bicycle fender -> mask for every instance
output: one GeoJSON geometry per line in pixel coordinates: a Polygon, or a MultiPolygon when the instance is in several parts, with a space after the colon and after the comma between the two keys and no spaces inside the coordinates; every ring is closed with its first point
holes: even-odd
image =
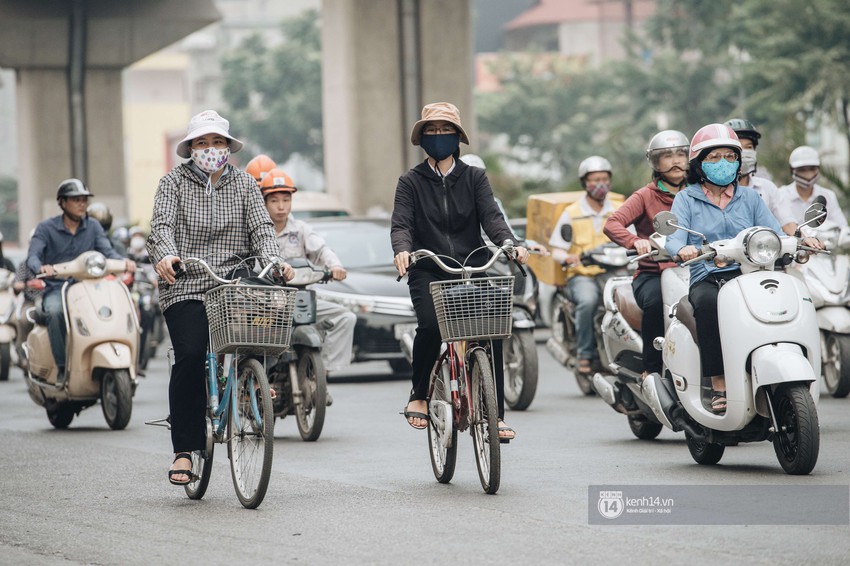
{"type": "Polygon", "coordinates": [[[302,325],[300,326],[295,326],[292,333],[291,342],[292,345],[299,345],[319,349],[321,349],[322,342],[318,331],[312,325],[302,325]]]}

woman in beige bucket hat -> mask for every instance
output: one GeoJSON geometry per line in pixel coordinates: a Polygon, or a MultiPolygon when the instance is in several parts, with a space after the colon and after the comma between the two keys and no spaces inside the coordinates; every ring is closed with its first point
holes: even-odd
{"type": "MultiPolygon", "coordinates": [[[[485,244],[481,235],[482,228],[491,241],[501,243],[514,238],[497,205],[484,169],[472,167],[459,160],[459,143],[470,143],[456,106],[446,101],[424,105],[420,120],[415,123],[411,132],[411,142],[422,147],[428,158],[400,177],[396,191],[391,226],[391,237],[394,254],[394,263],[400,275],[408,273],[411,252],[423,248],[462,262],[475,250],[485,244]]],[[[428,421],[426,398],[430,371],[438,357],[441,341],[434,307],[429,288],[430,282],[456,278],[443,271],[430,260],[421,260],[409,273],[408,284],[418,323],[413,348],[413,388],[403,413],[411,427],[425,429],[428,421]]],[[[507,443],[515,437],[515,432],[504,424],[504,377],[502,363],[502,341],[495,341],[493,350],[499,413],[499,439],[507,443]]],[[[491,257],[488,251],[480,250],[469,258],[467,265],[482,265],[491,257]]],[[[518,258],[523,263],[527,262],[528,250],[517,246],[518,258]]]]}

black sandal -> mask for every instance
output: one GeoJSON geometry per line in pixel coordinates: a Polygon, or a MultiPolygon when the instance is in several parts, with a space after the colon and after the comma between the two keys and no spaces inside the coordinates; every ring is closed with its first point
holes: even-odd
{"type": "Polygon", "coordinates": [[[503,444],[508,444],[512,440],[516,438],[516,431],[507,425],[503,420],[499,419],[498,423],[499,425],[497,431],[499,442],[503,444]],[[514,435],[505,437],[501,436],[500,432],[509,432],[514,435]]]}
{"type": "Polygon", "coordinates": [[[710,406],[710,410],[715,414],[725,414],[727,407],[726,391],[713,391],[712,394],[710,406]]]}
{"type": "MultiPolygon", "coordinates": [[[[188,470],[184,469],[177,469],[173,470],[168,470],[168,476],[169,482],[174,485],[184,486],[197,480],[198,476],[194,475],[191,469],[188,470]],[[176,475],[185,475],[189,477],[189,479],[185,481],[177,481],[172,478],[176,475]]],[[[180,452],[175,455],[173,462],[175,462],[180,459],[188,459],[192,462],[192,454],[188,452],[180,452]]]]}

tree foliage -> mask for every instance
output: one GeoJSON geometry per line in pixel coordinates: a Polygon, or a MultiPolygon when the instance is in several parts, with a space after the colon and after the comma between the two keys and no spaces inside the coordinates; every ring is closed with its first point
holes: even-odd
{"type": "MultiPolygon", "coordinates": [[[[485,136],[505,132],[511,145],[525,150],[511,154],[511,159],[550,164],[563,172],[567,188],[576,186],[575,173],[579,160],[595,153],[607,157],[614,166],[614,190],[627,193],[646,182],[650,172],[642,155],[650,137],[660,129],[679,129],[690,137],[700,126],[737,117],[750,118],[763,134],[758,163],[772,172],[780,184],[790,180],[786,159],[791,150],[816,136],[819,124],[830,123],[850,141],[850,5],[844,0],[656,0],[656,13],[647,21],[643,30],[625,37],[627,58],[595,68],[555,61],[543,72],[534,63],[520,59],[493,69],[503,85],[499,92],[478,94],[479,124],[485,136]]],[[[820,147],[825,156],[834,150],[830,147],[820,147]]]]}
{"type": "Polygon", "coordinates": [[[294,153],[299,153],[318,167],[322,166],[323,156],[321,97],[321,58],[319,16],[317,10],[307,10],[302,15],[281,22],[282,42],[271,47],[260,35],[253,35],[245,39],[238,49],[225,56],[222,62],[224,82],[222,92],[233,124],[239,128],[240,134],[259,152],[265,152],[279,162],[285,161],[294,153]]]}

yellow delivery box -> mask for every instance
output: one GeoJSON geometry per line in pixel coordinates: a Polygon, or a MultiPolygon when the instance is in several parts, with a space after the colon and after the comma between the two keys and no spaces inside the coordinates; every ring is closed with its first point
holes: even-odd
{"type": "MultiPolygon", "coordinates": [[[[548,247],[548,243],[558,220],[565,208],[585,195],[585,191],[566,192],[537,194],[529,197],[527,205],[527,217],[526,238],[548,247]]],[[[533,254],[529,258],[528,264],[540,281],[552,285],[559,286],[565,284],[565,272],[561,265],[550,257],[533,254]]],[[[608,197],[611,201],[622,203],[624,199],[623,195],[616,193],[609,193],[608,197]]]]}

